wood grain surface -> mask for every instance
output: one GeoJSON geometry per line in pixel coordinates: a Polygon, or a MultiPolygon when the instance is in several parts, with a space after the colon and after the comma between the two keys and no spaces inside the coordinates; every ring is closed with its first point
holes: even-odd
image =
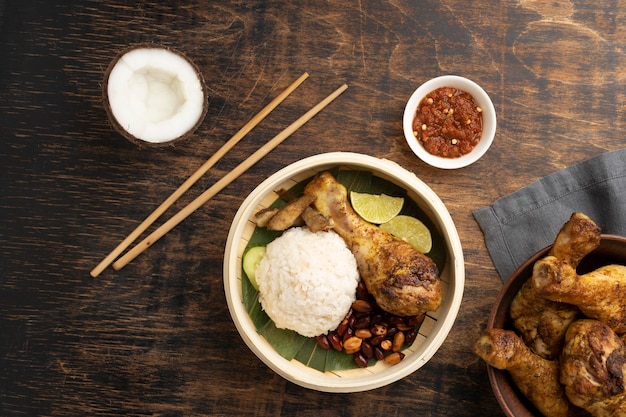
{"type": "Polygon", "coordinates": [[[471,212],[550,173],[596,155],[623,147],[626,128],[626,2],[502,0],[481,3],[462,0],[337,1],[333,0],[278,1],[79,1],[67,5],[41,0],[0,2],[0,387],[0,415],[5,416],[446,416],[501,416],[482,363],[471,351],[502,285],[471,212]],[[243,200],[264,178],[291,162],[327,151],[352,151],[392,160],[414,172],[440,196],[455,220],[463,246],[467,271],[465,295],[455,326],[439,351],[423,368],[399,382],[371,391],[352,394],[325,394],[299,387],[281,378],[256,358],[239,337],[228,312],[222,282],[224,248],[231,221],[243,200]],[[115,55],[130,44],[150,42],[181,50],[198,65],[209,87],[209,114],[191,140],[160,149],[136,147],[114,131],[106,118],[101,91],[104,73],[115,55]],[[446,171],[426,166],[412,154],[403,137],[401,119],[406,100],[423,81],[444,74],[458,74],[476,81],[490,94],[499,116],[495,144],[479,162],[459,170],[446,171]],[[350,86],[336,101],[119,273],[108,267],[96,280],[88,272],[263,106],[306,70],[311,77],[214,167],[165,215],[170,216],[344,82],[350,86]]]}

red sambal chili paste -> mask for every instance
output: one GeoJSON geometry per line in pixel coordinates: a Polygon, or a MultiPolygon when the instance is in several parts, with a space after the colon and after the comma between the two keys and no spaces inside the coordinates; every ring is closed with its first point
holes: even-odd
{"type": "Polygon", "coordinates": [[[472,95],[462,90],[452,87],[441,87],[429,93],[419,104],[413,123],[413,130],[417,139],[427,152],[441,157],[454,158],[467,154],[479,143],[482,133],[482,110],[477,104],[472,95]]]}

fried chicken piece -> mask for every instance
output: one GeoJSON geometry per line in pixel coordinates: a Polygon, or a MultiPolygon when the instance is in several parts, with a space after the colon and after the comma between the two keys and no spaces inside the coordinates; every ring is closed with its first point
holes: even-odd
{"type": "Polygon", "coordinates": [[[588,254],[599,247],[601,238],[601,229],[593,220],[583,213],[575,212],[563,226],[559,232],[550,251],[549,255],[554,256],[563,262],[570,265],[574,268],[578,266],[581,260],[588,254]]]}
{"type": "Polygon", "coordinates": [[[254,218],[255,222],[258,227],[266,227],[270,219],[278,212],[278,208],[265,208],[255,213],[254,218]]]}
{"type": "Polygon", "coordinates": [[[626,345],[607,325],[599,321],[590,319],[582,319],[573,323],[568,329],[564,348],[561,357],[560,380],[565,387],[566,395],[572,403],[587,410],[595,417],[613,417],[626,416],[626,391],[625,387],[626,359],[626,345]]]}
{"type": "Polygon", "coordinates": [[[552,360],[557,359],[562,349],[564,337],[567,327],[581,315],[580,309],[569,304],[557,302],[538,296],[529,279],[522,287],[511,303],[510,314],[514,326],[528,347],[535,353],[546,359],[552,360]]]}
{"type": "Polygon", "coordinates": [[[578,415],[579,411],[568,401],[563,387],[559,381],[559,373],[558,362],[547,360],[533,353],[513,331],[501,329],[486,329],[474,346],[474,352],[489,365],[495,368],[508,371],[514,383],[532,404],[546,417],[565,417],[578,415]]]}
{"type": "Polygon", "coordinates": [[[408,243],[396,238],[389,233],[372,224],[365,221],[353,211],[348,199],[346,188],[328,172],[321,172],[313,178],[305,188],[305,193],[315,195],[314,207],[333,222],[333,230],[341,236],[356,258],[358,270],[369,291],[383,310],[402,316],[412,316],[436,310],[442,301],[442,288],[437,267],[431,259],[417,251],[408,243]]]}
{"type": "Polygon", "coordinates": [[[620,265],[607,265],[585,274],[580,275],[569,265],[552,256],[548,256],[535,264],[532,279],[532,284],[539,295],[548,299],[576,305],[587,317],[597,319],[605,323],[619,335],[626,333],[626,266],[620,265]]]}
{"type": "Polygon", "coordinates": [[[301,216],[309,230],[315,233],[321,231],[327,231],[333,228],[333,222],[327,217],[323,215],[316,209],[310,206],[307,206],[301,216]]]}
{"type": "MultiPolygon", "coordinates": [[[[561,351],[566,330],[569,325],[580,316],[580,310],[575,306],[543,298],[536,292],[530,280],[524,284],[511,303],[510,315],[514,326],[518,331],[527,345],[537,354],[547,359],[556,359],[561,351]]],[[[596,249],[600,243],[601,229],[585,214],[577,212],[572,214],[570,218],[562,227],[556,237],[549,254],[576,268],[584,256],[596,249]]]]}
{"type": "Polygon", "coordinates": [[[305,210],[309,206],[314,202],[315,196],[308,194],[304,194],[304,195],[289,202],[278,210],[269,220],[266,225],[267,230],[280,231],[285,230],[290,227],[294,226],[305,210]]]}
{"type": "Polygon", "coordinates": [[[312,203],[311,196],[304,196],[300,199],[288,190],[281,189],[277,191],[278,196],[287,202],[287,205],[282,208],[265,208],[256,213],[254,217],[255,222],[258,227],[266,227],[270,230],[285,230],[289,227],[294,226],[300,226],[303,222],[312,232],[327,231],[332,228],[332,222],[320,213],[310,205],[312,203]],[[270,220],[279,213],[279,215],[270,225],[270,220]],[[304,206],[308,201],[308,205],[304,206]]]}

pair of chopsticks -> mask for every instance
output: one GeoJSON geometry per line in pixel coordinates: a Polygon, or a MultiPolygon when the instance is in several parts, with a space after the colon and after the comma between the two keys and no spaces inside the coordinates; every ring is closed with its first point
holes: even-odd
{"type": "Polygon", "coordinates": [[[115,270],[119,270],[125,266],[219,192],[266,155],[323,109],[348,88],[346,84],[340,87],[265,144],[171,218],[116,261],[114,260],[127,248],[200,178],[220,159],[300,85],[309,75],[304,73],[249,121],[176,190],[90,272],[91,276],[95,278],[112,263],[115,270]]]}

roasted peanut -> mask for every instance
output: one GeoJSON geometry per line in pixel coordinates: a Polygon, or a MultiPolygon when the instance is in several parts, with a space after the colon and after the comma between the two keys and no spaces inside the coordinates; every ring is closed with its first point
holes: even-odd
{"type": "Polygon", "coordinates": [[[374,356],[374,349],[372,345],[366,340],[363,340],[362,344],[361,345],[361,352],[368,360],[373,358],[374,356]]]}
{"type": "Polygon", "coordinates": [[[352,328],[354,328],[354,325],[356,321],[356,317],[353,313],[353,309],[352,311],[351,309],[348,318],[348,326],[352,328]]]}
{"type": "Polygon", "coordinates": [[[357,329],[362,328],[366,328],[370,326],[370,316],[368,315],[364,315],[362,316],[357,318],[354,324],[354,328],[357,329]]]}
{"type": "Polygon", "coordinates": [[[415,316],[411,316],[407,318],[407,325],[408,325],[414,328],[415,327],[419,325],[423,322],[425,318],[425,314],[420,314],[422,315],[415,316]]]}
{"type": "Polygon", "coordinates": [[[355,336],[356,336],[362,339],[368,339],[372,337],[372,334],[370,330],[366,328],[355,329],[355,336]]]}
{"type": "Polygon", "coordinates": [[[372,311],[373,307],[368,301],[360,299],[356,299],[352,304],[352,309],[357,312],[362,313],[368,313],[372,311]]]}
{"type": "Polygon", "coordinates": [[[398,328],[396,327],[389,327],[387,331],[387,338],[393,338],[394,335],[398,332],[398,328]]]}
{"type": "Polygon", "coordinates": [[[361,346],[363,339],[359,338],[359,337],[354,336],[344,341],[343,346],[343,348],[347,354],[353,354],[359,351],[360,351],[361,346]]]}
{"type": "Polygon", "coordinates": [[[394,365],[398,363],[404,359],[405,355],[401,352],[394,352],[389,355],[385,357],[384,362],[389,365],[394,365]]]}
{"type": "Polygon", "coordinates": [[[342,337],[342,341],[344,342],[348,339],[354,336],[354,332],[355,332],[352,328],[348,327],[345,331],[342,337]]]}
{"type": "Polygon", "coordinates": [[[396,316],[381,309],[373,298],[368,292],[364,283],[360,280],[357,290],[356,298],[346,316],[335,331],[317,337],[318,345],[324,349],[332,348],[338,351],[353,355],[355,364],[360,367],[367,367],[370,360],[384,361],[389,364],[399,363],[405,356],[401,351],[403,346],[412,344],[416,340],[419,326],[424,320],[425,315],[405,317],[396,316]]]}
{"type": "Polygon", "coordinates": [[[401,331],[407,331],[413,327],[405,323],[400,323],[396,325],[397,329],[401,331]]]}
{"type": "Polygon", "coordinates": [[[371,344],[376,346],[380,345],[382,341],[384,341],[386,337],[385,335],[379,335],[371,338],[370,341],[371,344]]]}
{"type": "Polygon", "coordinates": [[[393,345],[391,340],[385,339],[380,344],[381,349],[388,351],[392,349],[392,345],[393,345]]]}
{"type": "Polygon", "coordinates": [[[368,365],[368,359],[360,352],[358,352],[353,355],[354,361],[358,367],[362,368],[366,368],[368,365]]]}
{"type": "Polygon", "coordinates": [[[327,336],[323,334],[316,337],[317,341],[318,344],[321,348],[326,350],[330,349],[331,346],[327,336]]]}
{"type": "Polygon", "coordinates": [[[385,354],[383,350],[379,347],[378,346],[374,347],[374,356],[375,356],[377,360],[384,360],[385,356],[385,354]]]}
{"type": "Polygon", "coordinates": [[[328,339],[332,347],[337,351],[341,352],[342,350],[342,342],[340,337],[335,333],[331,333],[328,337],[328,339]]]}
{"type": "Polygon", "coordinates": [[[383,336],[387,334],[387,326],[385,326],[381,324],[377,324],[375,325],[370,327],[370,330],[373,335],[380,336],[382,335],[383,336]]]}
{"type": "Polygon", "coordinates": [[[409,345],[413,344],[413,343],[416,339],[418,334],[418,330],[416,328],[412,328],[405,332],[405,343],[409,345]]]}
{"type": "Polygon", "coordinates": [[[389,317],[389,325],[392,326],[396,327],[397,326],[400,324],[404,324],[405,319],[402,317],[393,315],[389,317]]]}
{"type": "Polygon", "coordinates": [[[348,319],[346,318],[340,323],[336,330],[336,332],[339,336],[343,337],[343,336],[348,328],[348,319]]]}
{"type": "Polygon", "coordinates": [[[400,351],[405,341],[405,334],[402,332],[398,332],[393,336],[392,349],[394,351],[400,351]]]}
{"type": "Polygon", "coordinates": [[[371,325],[379,324],[383,322],[383,315],[379,313],[375,312],[372,314],[371,315],[371,319],[370,321],[371,325]]]}
{"type": "Polygon", "coordinates": [[[358,283],[356,291],[356,298],[362,300],[367,300],[369,297],[369,293],[364,282],[362,280],[358,283]]]}

